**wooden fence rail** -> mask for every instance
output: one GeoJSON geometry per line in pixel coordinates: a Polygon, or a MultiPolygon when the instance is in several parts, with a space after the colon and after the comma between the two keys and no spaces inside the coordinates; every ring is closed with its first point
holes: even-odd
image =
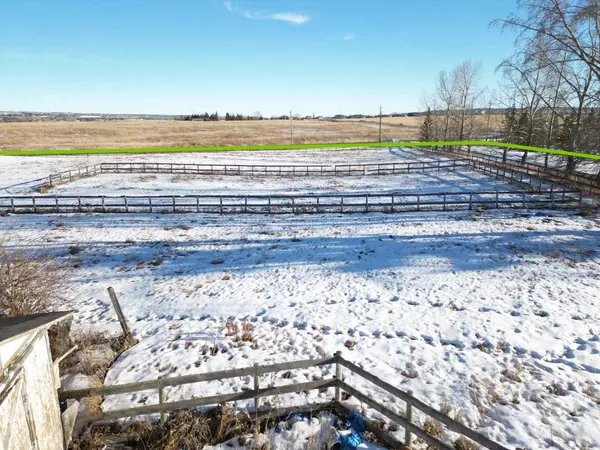
{"type": "Polygon", "coordinates": [[[229,164],[153,163],[142,162],[138,163],[100,163],[100,173],[137,173],[211,175],[246,176],[345,176],[382,175],[439,171],[448,171],[460,169],[468,169],[470,164],[469,160],[459,159],[442,159],[433,161],[417,162],[400,162],[378,163],[333,165],[257,165],[229,164]]]}
{"type": "Polygon", "coordinates": [[[365,213],[376,212],[393,213],[408,212],[469,210],[475,207],[496,208],[571,209],[580,207],[582,202],[581,191],[554,188],[547,192],[513,191],[447,192],[425,193],[400,193],[396,192],[382,193],[279,195],[170,195],[148,196],[49,195],[0,197],[0,212],[20,214],[80,213],[153,213],[278,214],[344,213],[365,213]]]}
{"type": "Polygon", "coordinates": [[[503,157],[491,155],[475,151],[467,151],[456,148],[447,148],[423,147],[423,149],[432,152],[445,155],[447,157],[455,155],[474,161],[478,161],[492,166],[510,168],[543,179],[564,183],[590,193],[595,194],[600,194],[600,177],[586,174],[579,172],[567,173],[563,170],[538,164],[530,163],[523,163],[508,158],[504,161],[503,157]]]}
{"type": "MultiPolygon", "coordinates": [[[[374,432],[378,437],[393,448],[404,448],[411,445],[411,434],[417,435],[433,448],[445,450],[452,450],[451,446],[428,434],[413,420],[411,412],[413,408],[418,410],[443,424],[450,430],[466,437],[483,446],[493,450],[507,450],[506,448],[449,417],[419,400],[409,393],[401,390],[345,359],[338,352],[332,357],[313,360],[305,360],[262,366],[255,366],[216,372],[168,378],[119,385],[77,390],[59,390],[59,396],[63,402],[97,395],[102,396],[138,392],[143,390],[156,389],[160,391],[169,386],[179,386],[191,383],[247,376],[257,377],[266,374],[325,365],[335,365],[335,377],[316,381],[259,388],[257,381],[253,390],[168,402],[161,396],[158,404],[148,405],[96,413],[86,413],[78,418],[79,423],[85,423],[159,413],[237,401],[255,399],[255,417],[276,414],[276,410],[260,408],[261,397],[319,389],[324,390],[335,386],[335,396],[332,402],[288,408],[291,413],[294,409],[310,411],[324,409],[330,406],[342,411],[349,411],[340,398],[341,392],[344,391],[405,429],[405,443],[381,430],[374,432]],[[406,414],[400,415],[363,394],[359,388],[350,385],[344,381],[342,367],[372,383],[388,393],[406,403],[406,414]]],[[[367,426],[374,431],[374,425],[367,419],[367,426]]]]}

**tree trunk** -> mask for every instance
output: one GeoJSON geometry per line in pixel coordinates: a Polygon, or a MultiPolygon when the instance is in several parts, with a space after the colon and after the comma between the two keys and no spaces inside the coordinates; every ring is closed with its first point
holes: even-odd
{"type": "Polygon", "coordinates": [[[575,157],[571,156],[568,156],[567,161],[566,173],[569,174],[571,174],[575,169],[575,157]]]}

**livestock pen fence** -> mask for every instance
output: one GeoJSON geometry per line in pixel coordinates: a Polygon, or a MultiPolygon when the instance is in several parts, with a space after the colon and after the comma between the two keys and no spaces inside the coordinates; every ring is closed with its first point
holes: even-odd
{"type": "Polygon", "coordinates": [[[442,159],[434,161],[419,162],[352,164],[347,164],[330,166],[324,165],[237,165],[161,163],[104,163],[69,170],[50,175],[45,179],[34,180],[47,187],[70,182],[79,179],[104,174],[166,174],[189,175],[254,176],[370,176],[465,170],[480,171],[488,175],[540,191],[544,189],[544,185],[549,189],[554,180],[545,180],[543,171],[538,170],[532,173],[520,170],[518,166],[490,164],[487,159],[473,157],[469,159],[442,159]]]}
{"type": "Polygon", "coordinates": [[[559,182],[565,184],[592,194],[600,194],[600,171],[596,176],[580,172],[574,172],[568,173],[564,170],[555,167],[527,162],[523,163],[522,162],[500,156],[491,155],[476,151],[452,147],[423,147],[423,149],[437,154],[441,154],[447,157],[458,156],[465,159],[485,164],[489,167],[504,168],[518,171],[527,175],[546,180],[549,182],[559,182]]]}
{"type": "Polygon", "coordinates": [[[17,214],[78,213],[180,213],[253,214],[368,213],[376,212],[385,213],[470,210],[476,208],[572,209],[581,207],[583,198],[581,190],[555,189],[553,185],[547,192],[536,192],[528,190],[512,191],[457,192],[425,193],[394,193],[320,194],[292,195],[165,195],[147,196],[57,195],[18,196],[0,197],[0,212],[17,214]]]}
{"type": "Polygon", "coordinates": [[[115,162],[103,163],[66,170],[50,175],[45,178],[36,180],[50,186],[66,183],[79,179],[104,174],[165,174],[198,175],[251,176],[344,176],[383,175],[468,169],[471,163],[468,159],[423,161],[357,164],[321,165],[313,165],[221,164],[172,163],[162,162],[115,162]]]}
{"type": "Polygon", "coordinates": [[[77,420],[82,424],[160,413],[162,422],[166,422],[170,411],[203,407],[241,401],[254,400],[253,414],[246,414],[246,420],[255,421],[284,416],[294,412],[315,412],[325,410],[347,413],[350,409],[344,402],[351,396],[405,430],[401,439],[393,433],[383,429],[367,418],[365,422],[366,428],[389,447],[396,449],[409,448],[415,435],[433,449],[452,450],[452,446],[429,434],[424,430],[413,413],[416,411],[441,423],[449,430],[492,450],[507,450],[506,448],[428,405],[413,396],[410,391],[406,392],[390,384],[344,358],[339,351],[332,357],[242,368],[174,377],[164,377],[146,381],[78,390],[59,390],[59,397],[63,403],[93,396],[101,397],[152,390],[158,391],[159,403],[155,404],[98,412],[87,412],[80,415],[77,420]],[[253,389],[232,393],[167,402],[167,390],[171,387],[234,378],[238,377],[253,377],[253,389]],[[309,382],[285,384],[277,386],[260,387],[260,375],[323,366],[335,366],[335,376],[309,382]],[[267,397],[317,390],[328,400],[328,388],[334,388],[333,399],[322,402],[279,409],[266,406],[261,400],[267,397]],[[387,396],[402,403],[405,407],[392,409],[364,394],[360,388],[344,380],[344,369],[385,391],[387,396]]]}

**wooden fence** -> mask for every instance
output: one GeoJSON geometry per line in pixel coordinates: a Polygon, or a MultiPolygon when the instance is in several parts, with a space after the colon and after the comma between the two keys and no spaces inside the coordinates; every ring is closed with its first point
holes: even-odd
{"type": "Polygon", "coordinates": [[[423,162],[400,162],[357,164],[331,165],[255,165],[233,164],[191,164],[169,163],[100,163],[100,173],[140,173],[212,175],[253,176],[342,176],[385,175],[418,172],[445,171],[469,168],[469,160],[439,160],[423,162]]]}
{"type": "Polygon", "coordinates": [[[251,176],[350,176],[383,175],[468,169],[470,165],[470,160],[457,159],[455,160],[441,160],[422,162],[401,162],[358,164],[330,165],[264,165],[165,163],[160,162],[152,163],[144,162],[136,163],[124,162],[104,163],[62,171],[36,181],[42,181],[50,186],[70,182],[77,179],[103,174],[119,173],[144,174],[177,174],[200,175],[251,176]]]}
{"type": "Polygon", "coordinates": [[[427,193],[396,193],[318,194],[294,195],[191,195],[126,196],[68,195],[9,196],[0,197],[0,213],[26,214],[71,213],[159,213],[276,214],[347,213],[368,213],[375,212],[392,213],[409,212],[470,210],[476,207],[493,208],[570,209],[581,207],[582,199],[581,191],[552,188],[547,192],[517,191],[447,192],[427,193]]]}
{"type": "Polygon", "coordinates": [[[333,357],[311,360],[304,360],[263,366],[257,365],[252,367],[158,379],[133,383],[76,390],[59,390],[59,397],[62,402],[94,396],[105,396],[151,390],[157,390],[160,403],[97,413],[85,413],[78,418],[79,423],[86,423],[160,413],[162,422],[167,419],[164,415],[170,411],[200,407],[244,400],[254,399],[254,418],[281,416],[281,411],[270,409],[260,405],[261,398],[289,393],[295,393],[317,389],[322,391],[331,388],[335,388],[333,401],[289,408],[285,411],[313,411],[325,409],[336,409],[344,412],[349,410],[342,402],[342,391],[354,397],[362,403],[383,415],[404,429],[404,437],[403,441],[377,427],[370,420],[366,420],[367,429],[392,448],[405,448],[411,445],[413,435],[417,436],[435,449],[451,450],[453,447],[426,433],[413,418],[413,410],[417,410],[446,426],[449,430],[464,436],[485,447],[494,450],[507,450],[506,448],[422,402],[409,393],[401,390],[345,359],[337,352],[333,357]],[[167,403],[165,390],[170,387],[209,381],[252,376],[254,381],[252,390],[205,397],[199,397],[167,403]],[[260,375],[320,366],[335,365],[335,377],[303,383],[297,383],[261,388],[259,380],[260,375]],[[382,389],[405,404],[404,412],[396,412],[363,394],[359,388],[344,381],[344,368],[382,389]]]}
{"type": "Polygon", "coordinates": [[[600,194],[600,178],[578,172],[568,174],[563,170],[538,164],[528,163],[523,164],[519,161],[508,159],[505,160],[501,157],[474,151],[467,151],[457,148],[427,147],[422,150],[426,150],[447,156],[456,155],[474,161],[478,161],[486,164],[490,166],[510,168],[541,179],[558,182],[574,187],[593,194],[600,194]]]}

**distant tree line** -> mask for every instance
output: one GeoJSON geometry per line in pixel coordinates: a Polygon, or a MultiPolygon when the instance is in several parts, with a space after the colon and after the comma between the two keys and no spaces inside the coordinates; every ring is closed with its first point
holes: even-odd
{"type": "Polygon", "coordinates": [[[218,112],[216,112],[212,114],[206,112],[203,114],[197,114],[185,115],[180,117],[179,120],[188,121],[196,120],[211,121],[217,121],[219,120],[218,116],[218,112]]]}
{"type": "MultiPolygon", "coordinates": [[[[217,112],[210,114],[206,112],[203,114],[197,114],[185,115],[178,118],[178,120],[189,121],[220,121],[219,116],[217,112]]],[[[231,121],[254,120],[264,120],[263,116],[258,112],[251,115],[247,115],[227,113],[224,118],[225,121],[231,121]]]]}

